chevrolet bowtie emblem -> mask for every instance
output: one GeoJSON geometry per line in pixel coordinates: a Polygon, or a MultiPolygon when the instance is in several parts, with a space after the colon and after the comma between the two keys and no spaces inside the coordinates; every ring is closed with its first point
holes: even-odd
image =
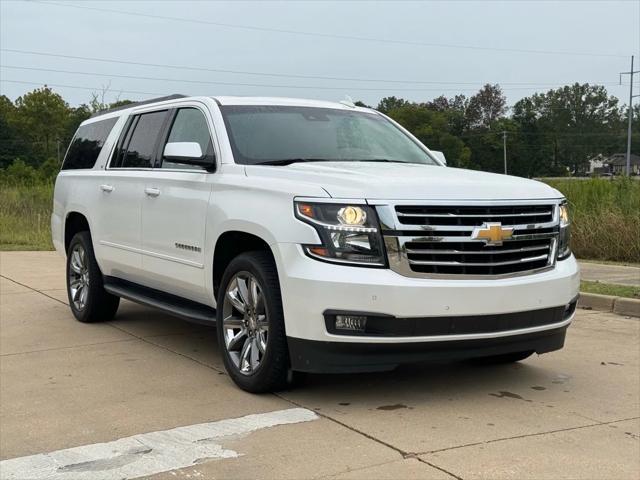
{"type": "Polygon", "coordinates": [[[503,241],[512,237],[513,233],[513,227],[502,227],[501,223],[497,222],[498,223],[485,222],[482,226],[476,227],[473,231],[471,237],[472,239],[483,240],[487,246],[498,246],[502,245],[503,241]]]}

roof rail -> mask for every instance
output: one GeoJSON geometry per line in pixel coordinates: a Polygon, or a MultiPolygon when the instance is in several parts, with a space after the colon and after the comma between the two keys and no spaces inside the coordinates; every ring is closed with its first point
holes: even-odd
{"type": "Polygon", "coordinates": [[[177,99],[184,98],[188,95],[178,94],[173,94],[168,96],[158,97],[154,98],[137,102],[134,102],[123,105],[109,109],[99,111],[91,115],[91,119],[92,118],[113,112],[130,108],[144,105],[159,102],[177,99]]]}

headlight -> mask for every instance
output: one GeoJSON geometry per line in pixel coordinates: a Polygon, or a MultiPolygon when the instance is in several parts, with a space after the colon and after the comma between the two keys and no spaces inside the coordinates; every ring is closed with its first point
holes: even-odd
{"type": "Polygon", "coordinates": [[[315,227],[321,239],[322,245],[303,245],[306,254],[314,258],[335,263],[382,267],[386,265],[383,249],[383,245],[375,212],[371,207],[364,205],[356,205],[325,203],[295,202],[295,214],[297,218],[315,227]]]}
{"type": "Polygon", "coordinates": [[[559,234],[557,259],[562,260],[567,258],[571,255],[570,244],[570,224],[568,203],[565,201],[559,205],[559,212],[560,230],[559,234]]]}

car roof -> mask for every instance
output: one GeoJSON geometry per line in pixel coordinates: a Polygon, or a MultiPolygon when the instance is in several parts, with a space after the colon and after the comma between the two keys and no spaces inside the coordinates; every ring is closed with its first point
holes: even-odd
{"type": "Polygon", "coordinates": [[[370,112],[373,110],[368,108],[358,107],[345,100],[344,103],[321,100],[280,97],[236,96],[216,96],[210,97],[194,96],[190,97],[184,95],[177,94],[169,96],[157,98],[125,105],[108,110],[98,112],[89,119],[81,123],[84,125],[109,118],[122,116],[142,106],[147,107],[152,107],[156,105],[169,105],[177,102],[195,100],[201,100],[204,98],[208,98],[212,99],[222,106],[229,105],[262,105],[293,106],[319,108],[326,108],[344,110],[353,110],[370,112]]]}
{"type": "Polygon", "coordinates": [[[264,105],[293,106],[340,109],[352,110],[357,107],[349,105],[348,100],[344,103],[321,100],[308,99],[284,97],[271,97],[249,96],[217,96],[212,98],[217,101],[220,105],[264,105]]]}

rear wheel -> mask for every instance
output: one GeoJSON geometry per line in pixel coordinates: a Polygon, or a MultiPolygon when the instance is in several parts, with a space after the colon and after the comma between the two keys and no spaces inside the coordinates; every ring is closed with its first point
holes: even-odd
{"type": "Polygon", "coordinates": [[[89,232],[84,231],[75,234],[70,243],[67,254],[67,290],[70,308],[77,320],[87,323],[111,320],[117,312],[120,298],[105,291],[103,285],[103,278],[96,261],[89,232]]]}
{"type": "Polygon", "coordinates": [[[274,391],[286,387],[289,361],[280,290],[276,269],[272,257],[265,252],[257,251],[242,254],[231,261],[222,278],[217,300],[217,331],[225,368],[235,383],[244,390],[255,393],[274,391]]]}

